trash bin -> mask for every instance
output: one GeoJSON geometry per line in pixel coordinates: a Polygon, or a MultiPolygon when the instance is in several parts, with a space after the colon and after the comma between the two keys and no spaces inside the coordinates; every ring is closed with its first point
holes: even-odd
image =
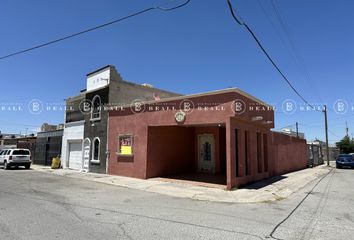
{"type": "Polygon", "coordinates": [[[56,169],[60,168],[61,163],[60,158],[59,156],[54,158],[53,157],[51,167],[52,169],[56,169]]]}

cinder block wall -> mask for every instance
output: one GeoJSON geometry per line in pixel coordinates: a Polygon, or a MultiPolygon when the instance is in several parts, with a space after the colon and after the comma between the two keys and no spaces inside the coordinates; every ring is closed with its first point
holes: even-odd
{"type": "Polygon", "coordinates": [[[274,164],[273,175],[280,175],[299,170],[303,169],[307,167],[307,149],[306,140],[293,137],[280,133],[276,132],[272,132],[271,135],[272,140],[273,156],[274,164]]]}

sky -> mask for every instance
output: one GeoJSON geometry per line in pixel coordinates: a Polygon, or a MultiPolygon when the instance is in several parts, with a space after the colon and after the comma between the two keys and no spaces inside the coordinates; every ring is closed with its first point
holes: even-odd
{"type": "MultiPolygon", "coordinates": [[[[0,131],[4,133],[34,133],[42,123],[58,124],[64,122],[64,98],[77,95],[86,85],[86,74],[108,64],[114,65],[124,80],[140,83],[150,83],[156,87],[184,94],[198,93],[232,87],[237,87],[276,107],[275,118],[275,130],[287,126],[294,129],[295,122],[299,122],[299,129],[309,141],[317,138],[324,140],[324,117],[322,111],[304,110],[304,103],[289,87],[266,58],[245,28],[239,25],[232,19],[226,1],[216,0],[192,0],[188,6],[169,12],[155,10],[87,34],[23,54],[0,60],[0,131]],[[33,114],[28,109],[28,104],[37,99],[46,107],[40,114],[33,114]],[[295,111],[285,111],[284,106],[290,102],[296,105],[295,111]],[[47,106],[58,106],[55,110],[47,106]]],[[[347,121],[350,135],[354,132],[354,103],[353,94],[354,58],[354,32],[351,28],[354,24],[354,2],[350,0],[232,0],[239,17],[250,26],[274,60],[299,92],[314,106],[328,105],[329,139],[332,144],[344,136],[347,121]]],[[[61,0],[2,0],[0,4],[0,57],[21,50],[119,18],[152,6],[169,3],[169,0],[77,0],[73,1],[61,0]]],[[[184,2],[179,0],[175,4],[184,2]]]]}

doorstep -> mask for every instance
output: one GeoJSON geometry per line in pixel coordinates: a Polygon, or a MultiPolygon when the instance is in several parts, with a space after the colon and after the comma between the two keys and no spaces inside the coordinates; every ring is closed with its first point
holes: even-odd
{"type": "Polygon", "coordinates": [[[32,165],[32,169],[38,171],[68,177],[102,183],[139,190],[166,195],[174,197],[187,198],[197,200],[233,203],[251,203],[270,202],[285,199],[321,176],[329,172],[332,168],[323,165],[294,172],[282,175],[281,179],[275,182],[271,182],[272,178],[255,183],[239,189],[228,191],[218,188],[191,184],[186,181],[168,181],[165,179],[149,179],[145,180],[120,176],[91,173],[86,173],[68,169],[52,169],[48,167],[37,165],[32,165]],[[261,187],[251,187],[255,186],[264,185],[261,187]]]}

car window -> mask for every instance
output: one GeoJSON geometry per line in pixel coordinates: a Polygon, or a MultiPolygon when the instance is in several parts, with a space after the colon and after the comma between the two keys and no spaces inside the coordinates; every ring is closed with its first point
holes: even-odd
{"type": "Polygon", "coordinates": [[[27,150],[14,150],[12,154],[13,155],[30,155],[30,152],[27,150]]]}
{"type": "Polygon", "coordinates": [[[344,155],[346,156],[339,156],[339,160],[353,160],[353,156],[349,155],[344,155]]]}

